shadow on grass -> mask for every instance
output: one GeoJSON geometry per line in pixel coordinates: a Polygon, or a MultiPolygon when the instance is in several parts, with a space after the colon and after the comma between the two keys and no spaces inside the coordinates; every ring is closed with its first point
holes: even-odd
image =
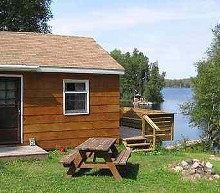
{"type": "MultiPolygon", "coordinates": [[[[124,166],[118,167],[119,173],[121,174],[122,178],[130,179],[135,180],[137,179],[137,177],[139,169],[139,164],[134,164],[128,163],[127,166],[124,166]]],[[[93,170],[89,169],[80,169],[79,171],[75,173],[74,177],[79,177],[84,175],[91,176],[112,176],[112,174],[110,170],[106,169],[93,170]]]]}

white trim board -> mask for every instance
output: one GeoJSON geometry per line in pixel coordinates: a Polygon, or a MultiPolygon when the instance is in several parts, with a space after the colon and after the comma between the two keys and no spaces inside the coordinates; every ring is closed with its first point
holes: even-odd
{"type": "Polygon", "coordinates": [[[76,73],[95,74],[109,74],[122,75],[124,74],[124,70],[112,69],[104,69],[86,68],[67,67],[59,67],[41,66],[37,66],[19,65],[0,65],[0,71],[25,71],[44,72],[53,72],[72,73],[76,73]]]}
{"type": "Polygon", "coordinates": [[[20,89],[21,99],[21,106],[20,104],[21,108],[20,116],[21,118],[20,126],[21,134],[20,132],[21,140],[21,145],[23,142],[23,75],[7,74],[0,74],[0,77],[16,77],[20,78],[21,88],[20,87],[21,91],[20,89]]]}
{"type": "MultiPolygon", "coordinates": [[[[84,115],[89,114],[90,110],[90,102],[89,100],[90,96],[89,98],[90,93],[90,89],[89,80],[68,79],[63,79],[63,114],[68,116],[69,115],[84,115]],[[87,94],[87,112],[82,112],[84,113],[79,112],[73,113],[66,113],[65,105],[66,103],[65,98],[65,94],[67,93],[69,93],[65,91],[65,84],[68,83],[85,83],[86,88],[84,92],[82,92],[87,94]]],[[[73,91],[75,92],[69,92],[70,93],[79,93],[77,92],[73,91]]],[[[80,93],[82,93],[81,91],[80,93]]]]}

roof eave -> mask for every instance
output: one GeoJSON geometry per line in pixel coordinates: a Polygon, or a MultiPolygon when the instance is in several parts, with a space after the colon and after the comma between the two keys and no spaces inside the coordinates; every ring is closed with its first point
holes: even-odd
{"type": "Polygon", "coordinates": [[[67,67],[63,67],[45,66],[38,66],[32,65],[34,66],[24,65],[0,65],[0,71],[26,71],[45,72],[51,72],[56,73],[54,72],[61,73],[74,73],[93,74],[108,74],[123,75],[124,73],[124,69],[109,69],[85,68],[67,67]]]}

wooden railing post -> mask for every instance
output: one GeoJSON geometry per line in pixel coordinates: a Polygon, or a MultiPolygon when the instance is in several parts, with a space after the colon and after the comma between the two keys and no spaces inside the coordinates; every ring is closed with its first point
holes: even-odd
{"type": "Polygon", "coordinates": [[[141,121],[142,119],[142,137],[145,137],[145,128],[146,130],[145,125],[145,120],[142,116],[141,121]]]}
{"type": "Polygon", "coordinates": [[[157,149],[156,148],[156,131],[154,127],[153,129],[153,150],[157,149]]]}

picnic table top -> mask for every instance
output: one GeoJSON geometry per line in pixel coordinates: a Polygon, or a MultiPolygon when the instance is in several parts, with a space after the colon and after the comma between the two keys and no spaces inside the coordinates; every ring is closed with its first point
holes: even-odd
{"type": "Polygon", "coordinates": [[[110,147],[115,143],[117,139],[115,138],[90,138],[84,142],[75,148],[77,148],[80,152],[80,150],[83,151],[109,151],[110,147]]]}

